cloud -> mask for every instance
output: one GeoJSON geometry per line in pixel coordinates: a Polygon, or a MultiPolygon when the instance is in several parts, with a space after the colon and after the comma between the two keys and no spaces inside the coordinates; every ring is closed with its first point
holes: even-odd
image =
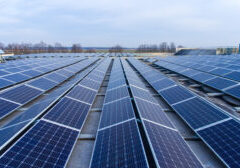
{"type": "Polygon", "coordinates": [[[52,42],[59,41],[66,44],[70,44],[77,41],[90,46],[96,45],[103,46],[109,46],[116,42],[130,47],[135,46],[142,42],[148,42],[175,41],[187,46],[205,46],[228,45],[237,45],[236,42],[240,37],[239,32],[240,24],[238,21],[240,14],[239,10],[240,4],[240,0],[198,0],[194,1],[186,0],[167,0],[130,0],[100,0],[50,0],[0,0],[0,39],[7,42],[23,41],[27,39],[34,41],[44,40],[48,42],[52,42]]]}

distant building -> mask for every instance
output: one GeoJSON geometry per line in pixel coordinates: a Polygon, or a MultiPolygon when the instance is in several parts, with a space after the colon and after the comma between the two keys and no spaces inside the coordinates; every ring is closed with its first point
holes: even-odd
{"type": "Polygon", "coordinates": [[[177,48],[176,52],[177,51],[174,55],[216,55],[216,49],[206,49],[190,48],[177,48]]]}
{"type": "Polygon", "coordinates": [[[4,51],[0,49],[0,62],[3,62],[4,61],[3,57],[4,51]]]}

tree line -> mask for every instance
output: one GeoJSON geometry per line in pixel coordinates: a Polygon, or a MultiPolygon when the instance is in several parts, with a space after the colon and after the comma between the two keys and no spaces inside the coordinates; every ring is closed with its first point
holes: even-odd
{"type": "MultiPolygon", "coordinates": [[[[136,50],[136,52],[141,52],[139,53],[146,52],[155,52],[170,53],[175,53],[176,51],[176,47],[175,43],[171,42],[169,45],[167,42],[163,42],[158,45],[156,44],[143,44],[139,46],[136,50]]],[[[178,47],[184,47],[180,45],[179,45],[178,47]]]]}
{"type": "Polygon", "coordinates": [[[10,43],[6,45],[5,44],[0,42],[0,49],[4,50],[7,53],[21,54],[40,53],[69,53],[69,52],[73,53],[90,52],[90,53],[97,52],[93,49],[88,49],[83,51],[83,49],[81,45],[79,44],[72,44],[72,46],[71,47],[67,47],[58,42],[53,45],[45,43],[46,42],[41,41],[41,42],[33,44],[31,43],[10,43]]]}

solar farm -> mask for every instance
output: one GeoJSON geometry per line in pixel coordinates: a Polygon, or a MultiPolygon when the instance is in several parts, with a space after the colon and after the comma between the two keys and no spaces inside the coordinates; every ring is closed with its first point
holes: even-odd
{"type": "Polygon", "coordinates": [[[74,53],[55,54],[50,53],[46,54],[33,54],[18,56],[18,59],[4,62],[0,64],[0,168],[36,168],[40,167],[49,168],[135,168],[236,168],[240,167],[240,72],[240,58],[236,55],[221,55],[150,57],[138,57],[132,53],[74,53]]]}

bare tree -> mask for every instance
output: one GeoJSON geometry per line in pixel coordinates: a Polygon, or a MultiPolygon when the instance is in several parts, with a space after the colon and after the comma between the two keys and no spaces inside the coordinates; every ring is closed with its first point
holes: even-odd
{"type": "Polygon", "coordinates": [[[121,45],[117,45],[112,47],[109,49],[110,54],[111,53],[122,53],[123,51],[123,47],[119,46],[121,45]]]}
{"type": "Polygon", "coordinates": [[[72,53],[79,53],[83,52],[83,50],[80,44],[73,44],[71,50],[72,53]]]}

